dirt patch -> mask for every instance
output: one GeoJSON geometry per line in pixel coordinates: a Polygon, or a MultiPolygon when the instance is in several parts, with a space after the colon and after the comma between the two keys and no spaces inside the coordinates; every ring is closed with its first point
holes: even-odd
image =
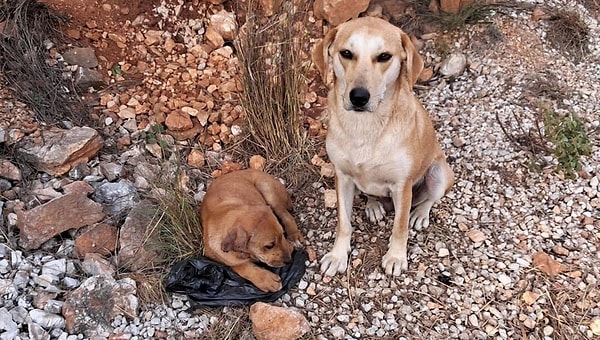
{"type": "Polygon", "coordinates": [[[140,14],[151,13],[153,8],[161,2],[157,0],[143,1],[129,1],[125,2],[116,0],[105,0],[101,2],[90,0],[46,0],[41,2],[62,13],[69,16],[72,20],[71,28],[77,28],[92,22],[96,23],[97,27],[114,32],[119,31],[118,26],[124,24],[127,20],[132,21],[140,14]]]}
{"type": "Polygon", "coordinates": [[[51,8],[68,17],[69,21],[63,32],[82,46],[91,46],[95,48],[99,58],[109,66],[120,61],[128,52],[126,46],[119,46],[115,39],[110,39],[110,34],[115,38],[127,36],[131,26],[136,19],[140,20],[142,16],[148,18],[152,17],[152,9],[161,2],[157,0],[143,1],[129,1],[125,2],[114,0],[100,1],[86,0],[48,0],[43,2],[51,8]],[[100,39],[105,34],[109,39],[100,39]]]}

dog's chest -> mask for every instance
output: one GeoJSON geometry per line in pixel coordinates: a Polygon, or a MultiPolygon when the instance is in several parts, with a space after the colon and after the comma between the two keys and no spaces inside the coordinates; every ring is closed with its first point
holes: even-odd
{"type": "Polygon", "coordinates": [[[346,175],[351,177],[357,188],[367,194],[379,196],[388,196],[391,191],[394,191],[395,187],[406,180],[411,166],[411,160],[408,156],[406,150],[391,141],[379,141],[375,143],[371,141],[365,141],[360,138],[351,139],[347,138],[328,138],[326,142],[328,154],[336,169],[346,175]]]}

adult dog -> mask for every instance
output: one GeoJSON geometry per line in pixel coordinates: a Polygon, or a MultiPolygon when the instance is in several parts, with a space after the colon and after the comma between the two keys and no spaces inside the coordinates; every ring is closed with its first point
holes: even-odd
{"type": "Polygon", "coordinates": [[[329,117],[326,144],[328,155],[335,168],[338,205],[338,223],[335,242],[331,251],[321,259],[321,271],[330,276],[346,271],[351,238],[351,212],[355,187],[369,196],[366,207],[366,214],[373,223],[384,218],[385,211],[381,203],[370,196],[391,197],[394,204],[394,222],[387,253],[383,256],[382,265],[387,274],[396,276],[408,268],[407,253],[408,226],[418,229],[428,226],[430,209],[435,202],[444,196],[454,182],[454,176],[437,141],[433,126],[428,114],[411,90],[423,68],[423,62],[408,36],[400,29],[381,19],[365,17],[352,20],[330,30],[313,51],[313,59],[326,83],[331,82],[328,100],[329,117]]]}
{"type": "Polygon", "coordinates": [[[204,255],[216,261],[231,267],[233,271],[251,282],[262,291],[276,292],[282,288],[280,276],[266,269],[258,266],[255,262],[261,262],[273,267],[280,267],[290,261],[293,248],[292,242],[299,245],[302,238],[293,217],[288,210],[293,206],[284,186],[275,178],[259,170],[247,169],[226,174],[214,180],[209,187],[201,205],[201,221],[203,229],[204,255]]]}

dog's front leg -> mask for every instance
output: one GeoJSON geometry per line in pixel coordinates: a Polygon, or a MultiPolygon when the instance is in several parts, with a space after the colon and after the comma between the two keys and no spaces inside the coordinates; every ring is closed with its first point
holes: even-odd
{"type": "Polygon", "coordinates": [[[259,267],[253,263],[249,262],[246,262],[232,267],[233,271],[234,271],[242,277],[253,283],[256,287],[263,291],[268,292],[275,292],[280,291],[282,287],[281,278],[276,274],[266,269],[259,267]]]}
{"type": "Polygon", "coordinates": [[[405,183],[392,193],[395,212],[393,228],[389,243],[388,251],[384,256],[382,260],[382,265],[388,275],[392,275],[396,276],[400,275],[403,270],[407,270],[408,266],[407,255],[407,251],[408,229],[412,195],[412,185],[405,183]]]}
{"type": "Polygon", "coordinates": [[[332,250],[321,259],[321,271],[327,275],[332,276],[339,272],[343,272],[347,269],[348,255],[350,251],[351,235],[352,231],[351,218],[352,207],[355,187],[351,177],[345,175],[340,172],[336,172],[336,186],[338,202],[338,223],[336,233],[336,239],[332,250]]]}

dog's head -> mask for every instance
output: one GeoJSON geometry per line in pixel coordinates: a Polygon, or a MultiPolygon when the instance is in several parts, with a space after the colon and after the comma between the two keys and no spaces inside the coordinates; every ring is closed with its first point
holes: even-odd
{"type": "Polygon", "coordinates": [[[343,107],[347,110],[358,111],[375,111],[382,100],[397,86],[404,86],[411,90],[423,68],[423,62],[407,34],[397,27],[384,20],[370,17],[363,17],[346,22],[329,31],[321,42],[316,45],[313,51],[313,60],[320,72],[325,83],[332,82],[337,95],[342,96],[343,107]],[[330,74],[332,70],[333,78],[330,82],[330,74]]]}
{"type": "Polygon", "coordinates": [[[283,228],[280,224],[269,206],[253,206],[243,220],[240,219],[227,234],[221,243],[221,250],[225,252],[237,252],[239,256],[264,263],[272,267],[281,267],[291,260],[291,255],[293,250],[293,246],[285,237],[283,228]]]}

